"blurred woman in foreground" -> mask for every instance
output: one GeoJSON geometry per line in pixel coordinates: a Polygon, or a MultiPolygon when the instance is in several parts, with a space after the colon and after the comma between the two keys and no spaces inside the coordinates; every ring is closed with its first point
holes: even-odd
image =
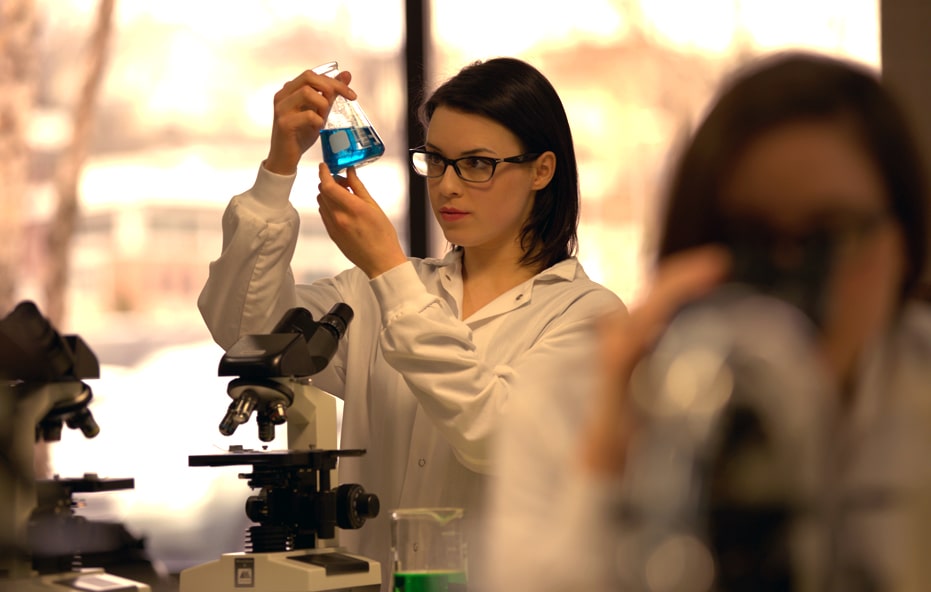
{"type": "MultiPolygon", "coordinates": [[[[924,500],[931,484],[930,439],[931,315],[912,295],[925,267],[928,211],[925,182],[911,131],[888,88],[867,68],[829,57],[794,52],[771,56],[751,64],[728,81],[680,156],[669,186],[652,290],[628,316],[605,321],[598,384],[565,384],[566,396],[513,409],[512,423],[499,442],[502,480],[494,494],[495,526],[489,540],[498,561],[493,570],[498,590],[732,590],[743,589],[902,590],[926,580],[931,515],[924,500]],[[778,507],[783,481],[795,479],[790,468],[774,479],[776,451],[724,459],[720,455],[738,423],[714,423],[705,442],[727,441],[697,452],[679,471],[690,479],[645,491],[639,478],[671,461],[668,455],[645,456],[657,449],[655,419],[641,405],[656,400],[658,392],[631,392],[636,369],[652,356],[676,319],[736,284],[777,299],[803,318],[804,362],[769,372],[775,382],[817,377],[818,434],[796,431],[797,439],[815,437],[821,465],[819,506],[799,508],[788,501],[766,521],[723,520],[714,503],[726,488],[778,507]],[[655,512],[665,494],[694,486],[690,537],[676,539],[676,517],[655,512]],[[812,549],[801,549],[789,533],[796,512],[825,533],[812,549]],[[644,526],[653,528],[655,547],[645,548],[644,526]],[[537,533],[546,524],[554,536],[541,541],[537,533]],[[813,569],[800,569],[805,557],[818,559],[813,569]]],[[[745,431],[757,439],[742,449],[758,453],[776,440],[773,417],[761,416],[745,431]]],[[[782,325],[754,336],[761,348],[777,338],[782,325]]],[[[719,327],[706,335],[709,344],[730,321],[725,310],[719,327]]],[[[772,407],[801,405],[788,393],[772,407]]],[[[810,459],[798,456],[799,471],[810,459]]],[[[535,377],[548,383],[559,377],[535,377]]]]}

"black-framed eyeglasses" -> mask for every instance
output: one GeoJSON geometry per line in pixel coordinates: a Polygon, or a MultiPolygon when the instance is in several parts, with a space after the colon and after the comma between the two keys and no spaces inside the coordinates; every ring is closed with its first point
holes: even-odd
{"type": "Polygon", "coordinates": [[[458,176],[464,181],[476,183],[489,181],[493,176],[499,163],[524,163],[536,159],[542,153],[527,153],[505,158],[496,158],[484,156],[467,156],[454,159],[447,158],[435,152],[428,151],[424,147],[410,149],[410,160],[414,171],[419,175],[430,178],[436,178],[441,177],[445,174],[447,167],[451,165],[458,176]]]}

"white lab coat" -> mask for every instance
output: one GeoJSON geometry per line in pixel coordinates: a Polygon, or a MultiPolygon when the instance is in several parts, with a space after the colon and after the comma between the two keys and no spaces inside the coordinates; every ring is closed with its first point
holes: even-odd
{"type": "MultiPolygon", "coordinates": [[[[899,321],[865,357],[851,405],[837,415],[836,429],[830,432],[830,477],[825,481],[836,503],[831,509],[834,563],[825,567],[835,590],[924,591],[931,580],[931,421],[931,310],[925,303],[909,303],[899,321]],[[874,587],[861,588],[863,574],[874,587]]],[[[500,477],[491,488],[487,538],[494,590],[513,592],[602,592],[624,590],[624,575],[646,567],[632,564],[631,538],[616,519],[624,476],[596,477],[578,467],[581,437],[592,409],[594,384],[579,382],[557,394],[554,390],[536,392],[532,375],[527,386],[540,398],[530,405],[517,396],[510,419],[497,442],[500,477]],[[538,535],[547,529],[551,536],[538,535]]]]}
{"type": "MultiPolygon", "coordinates": [[[[355,316],[330,365],[312,379],[318,387],[344,399],[341,447],[367,449],[363,457],[346,457],[340,461],[340,481],[359,483],[380,497],[382,512],[358,530],[340,532],[341,542],[357,552],[381,561],[386,574],[390,573],[389,510],[402,507],[455,506],[464,508],[474,530],[481,521],[487,476],[494,468],[491,442],[508,407],[515,377],[538,368],[559,366],[569,352],[593,348],[589,323],[594,316],[623,305],[614,293],[590,280],[576,259],[564,260],[512,289],[464,320],[460,318],[462,297],[461,254],[453,251],[442,259],[413,259],[371,280],[357,267],[309,285],[296,286],[289,267],[298,236],[299,218],[288,197],[294,177],[276,175],[260,168],[254,188],[232,199],[223,216],[223,252],[210,266],[209,278],[197,303],[214,338],[225,350],[242,334],[268,332],[289,307],[304,306],[318,319],[339,301],[351,305],[355,316]]],[[[480,547],[473,543],[469,560],[479,560],[480,547]]]]}

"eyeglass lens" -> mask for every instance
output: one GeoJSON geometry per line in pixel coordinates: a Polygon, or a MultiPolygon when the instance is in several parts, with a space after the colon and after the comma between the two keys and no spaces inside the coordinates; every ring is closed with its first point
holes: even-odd
{"type": "Polygon", "coordinates": [[[483,182],[491,179],[495,171],[497,163],[496,159],[486,157],[472,156],[455,159],[447,159],[437,154],[426,152],[412,152],[412,162],[417,173],[434,179],[444,175],[448,166],[452,166],[459,177],[466,181],[477,182],[483,182]]]}

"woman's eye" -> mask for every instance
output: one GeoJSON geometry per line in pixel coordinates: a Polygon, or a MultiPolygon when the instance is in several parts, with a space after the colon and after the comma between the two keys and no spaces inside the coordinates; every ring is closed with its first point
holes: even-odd
{"type": "Polygon", "coordinates": [[[466,158],[460,161],[460,167],[475,171],[486,170],[491,167],[493,162],[489,159],[480,157],[469,157],[471,158],[466,158]]]}
{"type": "Polygon", "coordinates": [[[443,166],[443,159],[439,155],[433,154],[425,154],[425,159],[426,163],[430,166],[443,166]]]}

